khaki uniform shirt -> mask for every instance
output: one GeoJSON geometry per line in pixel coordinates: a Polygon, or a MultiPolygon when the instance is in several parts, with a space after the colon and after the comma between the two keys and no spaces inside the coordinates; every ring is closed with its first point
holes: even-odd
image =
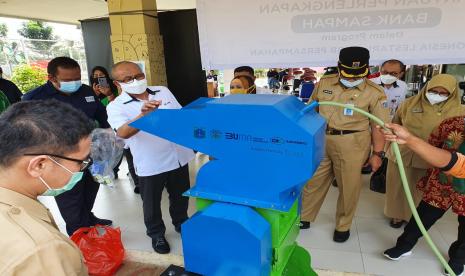
{"type": "Polygon", "coordinates": [[[10,190],[0,187],[0,275],[4,276],[11,275],[51,275],[55,276],[66,275],[87,275],[87,269],[84,264],[80,250],[76,246],[71,240],[60,232],[48,210],[39,202],[26,196],[10,190]]]}
{"type": "MultiPolygon", "coordinates": [[[[320,101],[332,101],[344,104],[351,104],[376,116],[385,122],[389,121],[389,117],[387,105],[387,98],[382,88],[378,85],[367,79],[357,87],[348,89],[343,86],[339,81],[338,75],[331,75],[320,80],[315,89],[311,97],[312,100],[320,101]]],[[[369,118],[354,111],[334,106],[319,106],[319,112],[327,121],[328,127],[339,130],[356,130],[361,131],[368,130],[370,125],[369,118]]]]}

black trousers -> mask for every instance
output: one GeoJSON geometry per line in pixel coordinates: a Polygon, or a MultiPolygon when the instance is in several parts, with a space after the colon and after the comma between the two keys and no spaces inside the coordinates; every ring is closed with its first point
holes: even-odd
{"type": "Polygon", "coordinates": [[[123,154],[116,165],[113,169],[114,175],[115,175],[115,179],[119,178],[118,177],[118,173],[120,169],[119,168],[122,162],[123,158],[123,155],[125,154],[123,154]]]}
{"type": "Polygon", "coordinates": [[[181,195],[190,188],[189,172],[187,163],[186,165],[177,169],[156,175],[145,177],[139,177],[140,190],[143,203],[144,222],[147,229],[147,235],[153,239],[165,234],[166,229],[162,218],[161,205],[161,201],[163,189],[166,187],[169,194],[169,210],[172,220],[172,224],[176,227],[182,224],[188,218],[187,211],[189,198],[181,195]]]}
{"type": "Polygon", "coordinates": [[[60,212],[66,224],[66,228],[68,235],[72,235],[76,230],[82,227],[87,227],[95,225],[95,217],[92,211],[94,204],[100,185],[93,178],[88,168],[84,173],[82,180],[78,182],[73,189],[60,195],[55,197],[60,212]]]}
{"type": "MultiPolygon", "coordinates": [[[[448,254],[450,259],[449,263],[451,266],[462,267],[465,263],[465,217],[459,215],[458,220],[459,224],[458,229],[458,239],[450,246],[448,254]]],[[[422,235],[413,217],[412,217],[406,226],[402,235],[398,238],[396,246],[406,250],[410,250],[414,247],[418,240],[422,235]]],[[[422,200],[417,208],[421,220],[427,230],[429,230],[432,225],[444,215],[446,211],[435,207],[422,200]]]]}
{"type": "Polygon", "coordinates": [[[139,185],[138,177],[136,174],[134,165],[133,161],[133,157],[131,152],[129,148],[128,149],[124,149],[124,151],[123,153],[126,159],[128,165],[128,169],[132,179],[133,179],[135,186],[138,187],[139,185]]]}

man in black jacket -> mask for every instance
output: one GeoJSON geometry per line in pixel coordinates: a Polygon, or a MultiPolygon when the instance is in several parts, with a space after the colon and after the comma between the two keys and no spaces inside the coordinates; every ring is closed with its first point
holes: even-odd
{"type": "MultiPolygon", "coordinates": [[[[29,92],[23,96],[23,101],[34,100],[55,99],[59,101],[67,103],[84,112],[90,120],[94,122],[99,128],[108,128],[110,127],[107,121],[107,114],[105,108],[89,86],[81,84],[81,73],[79,64],[73,59],[66,57],[57,57],[50,61],[47,67],[48,77],[47,83],[29,92]]],[[[71,190],[60,195],[55,198],[61,214],[66,224],[66,228],[69,235],[72,235],[78,228],[92,226],[97,224],[104,225],[111,225],[112,221],[98,218],[91,212],[99,189],[99,184],[95,182],[89,170],[85,169],[83,179],[71,190]]]]}
{"type": "Polygon", "coordinates": [[[22,93],[14,83],[10,81],[3,78],[3,71],[1,67],[0,68],[0,91],[2,91],[6,96],[11,104],[21,101],[22,93]]]}

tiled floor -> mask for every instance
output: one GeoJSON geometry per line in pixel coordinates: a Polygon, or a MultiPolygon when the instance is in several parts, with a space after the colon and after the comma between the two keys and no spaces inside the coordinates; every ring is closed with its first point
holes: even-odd
{"type": "MultiPolygon", "coordinates": [[[[395,241],[401,230],[393,229],[388,226],[388,222],[383,215],[384,196],[370,191],[367,186],[369,177],[365,176],[363,189],[355,220],[351,230],[351,237],[346,243],[340,244],[332,242],[332,235],[334,228],[335,207],[338,193],[337,188],[331,187],[316,222],[312,224],[310,229],[301,232],[297,242],[308,249],[312,257],[312,267],[337,271],[368,273],[376,275],[441,275],[442,270],[438,262],[426,243],[422,239],[415,249],[413,255],[400,261],[395,262],[387,260],[381,254],[384,250],[394,245],[395,241]]],[[[99,217],[111,219],[122,231],[125,248],[137,250],[152,251],[150,239],[145,235],[145,228],[142,215],[142,202],[139,195],[133,194],[133,187],[126,175],[127,168],[124,161],[115,188],[101,187],[94,208],[94,213],[99,217]]],[[[448,247],[456,238],[458,224],[454,215],[450,211],[429,232],[442,253],[446,256],[448,247]]],[[[162,203],[164,219],[167,229],[166,236],[172,248],[172,254],[182,255],[182,248],[180,236],[174,230],[169,218],[167,195],[164,195],[162,203]]],[[[54,200],[50,198],[40,198],[50,208],[60,227],[64,233],[64,223],[58,211],[54,200]]],[[[194,183],[196,171],[207,159],[205,155],[198,154],[197,159],[191,163],[191,182],[194,183]]],[[[189,215],[195,212],[194,201],[190,200],[189,215]]]]}

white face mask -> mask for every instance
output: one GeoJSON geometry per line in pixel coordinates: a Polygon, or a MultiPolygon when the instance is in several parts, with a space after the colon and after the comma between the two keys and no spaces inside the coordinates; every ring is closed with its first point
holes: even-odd
{"type": "Polygon", "coordinates": [[[143,94],[146,90],[148,86],[147,84],[147,80],[145,78],[141,80],[134,79],[134,81],[133,82],[128,84],[124,83],[119,83],[123,92],[125,92],[129,94],[143,94]]]}
{"type": "Polygon", "coordinates": [[[427,92],[426,95],[427,98],[429,102],[433,105],[446,101],[449,98],[446,96],[444,96],[434,93],[427,92]]]}
{"type": "Polygon", "coordinates": [[[362,82],[363,84],[364,79],[361,79],[351,82],[345,79],[342,79],[341,77],[340,81],[345,87],[349,88],[353,88],[361,84],[362,82]]]}
{"type": "Polygon", "coordinates": [[[383,84],[388,84],[388,85],[392,84],[398,80],[397,77],[392,76],[388,74],[384,75],[382,75],[381,74],[380,79],[383,84]]]}

